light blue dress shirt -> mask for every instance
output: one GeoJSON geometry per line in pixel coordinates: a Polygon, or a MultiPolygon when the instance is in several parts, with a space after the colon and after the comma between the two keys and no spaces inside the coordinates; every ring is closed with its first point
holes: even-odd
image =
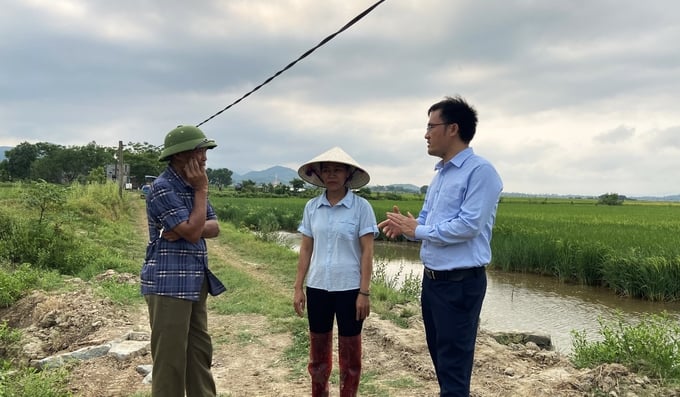
{"type": "Polygon", "coordinates": [[[326,197],[325,193],[308,201],[303,212],[303,218],[298,230],[304,235],[313,238],[313,248],[311,260],[306,279],[306,285],[312,288],[330,291],[345,291],[359,288],[361,276],[361,252],[360,237],[369,234],[373,234],[374,238],[379,234],[375,214],[367,200],[349,191],[342,200],[332,207],[326,197]]]}
{"type": "Polygon", "coordinates": [[[491,260],[490,242],[498,203],[503,186],[501,179],[492,164],[483,158],[474,154],[472,148],[467,148],[445,163],[440,161],[435,168],[436,173],[427,191],[423,207],[417,219],[419,224],[415,231],[415,240],[422,240],[420,255],[423,264],[428,268],[439,271],[482,266],[487,265],[491,260]]]}

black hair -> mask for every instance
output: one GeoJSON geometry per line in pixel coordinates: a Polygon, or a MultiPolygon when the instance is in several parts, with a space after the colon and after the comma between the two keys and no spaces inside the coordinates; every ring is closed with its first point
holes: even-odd
{"type": "Polygon", "coordinates": [[[448,96],[445,99],[434,104],[428,109],[428,115],[435,111],[440,110],[440,115],[443,123],[456,123],[459,128],[459,136],[465,143],[469,143],[474,137],[478,120],[476,110],[461,97],[457,96],[452,97],[448,96]]]}

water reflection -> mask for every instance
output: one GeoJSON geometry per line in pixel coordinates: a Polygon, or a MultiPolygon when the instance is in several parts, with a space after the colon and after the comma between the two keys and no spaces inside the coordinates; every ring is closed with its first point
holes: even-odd
{"type": "MultiPolygon", "coordinates": [[[[658,313],[666,311],[680,316],[680,303],[655,303],[631,299],[619,298],[610,291],[605,289],[560,283],[553,278],[524,274],[489,271],[487,293],[481,313],[482,328],[494,331],[519,331],[540,332],[550,335],[557,351],[571,353],[571,330],[586,331],[589,339],[596,340],[599,327],[598,318],[613,319],[617,311],[621,312],[625,318],[634,321],[643,313],[658,313]]],[[[418,254],[419,246],[413,243],[392,243],[376,242],[375,253],[376,263],[385,266],[387,274],[403,276],[410,274],[421,277],[422,269],[418,254]]]]}

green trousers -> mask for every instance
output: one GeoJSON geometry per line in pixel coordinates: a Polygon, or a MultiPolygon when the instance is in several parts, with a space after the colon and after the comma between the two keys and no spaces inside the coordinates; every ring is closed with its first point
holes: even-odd
{"type": "Polygon", "coordinates": [[[203,288],[200,300],[197,302],[158,295],[145,295],[148,307],[151,329],[151,353],[153,362],[152,381],[152,397],[186,397],[201,397],[216,397],[216,388],[211,371],[212,356],[213,352],[212,343],[207,327],[207,310],[206,306],[207,284],[203,288]]]}

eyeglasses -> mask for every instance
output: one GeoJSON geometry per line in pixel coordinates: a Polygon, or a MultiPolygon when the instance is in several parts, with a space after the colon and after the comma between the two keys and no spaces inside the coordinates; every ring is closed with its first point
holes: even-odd
{"type": "Polygon", "coordinates": [[[448,125],[453,123],[449,123],[443,122],[445,123],[433,123],[435,124],[428,123],[426,127],[426,130],[429,131],[435,127],[441,125],[448,125]]]}

